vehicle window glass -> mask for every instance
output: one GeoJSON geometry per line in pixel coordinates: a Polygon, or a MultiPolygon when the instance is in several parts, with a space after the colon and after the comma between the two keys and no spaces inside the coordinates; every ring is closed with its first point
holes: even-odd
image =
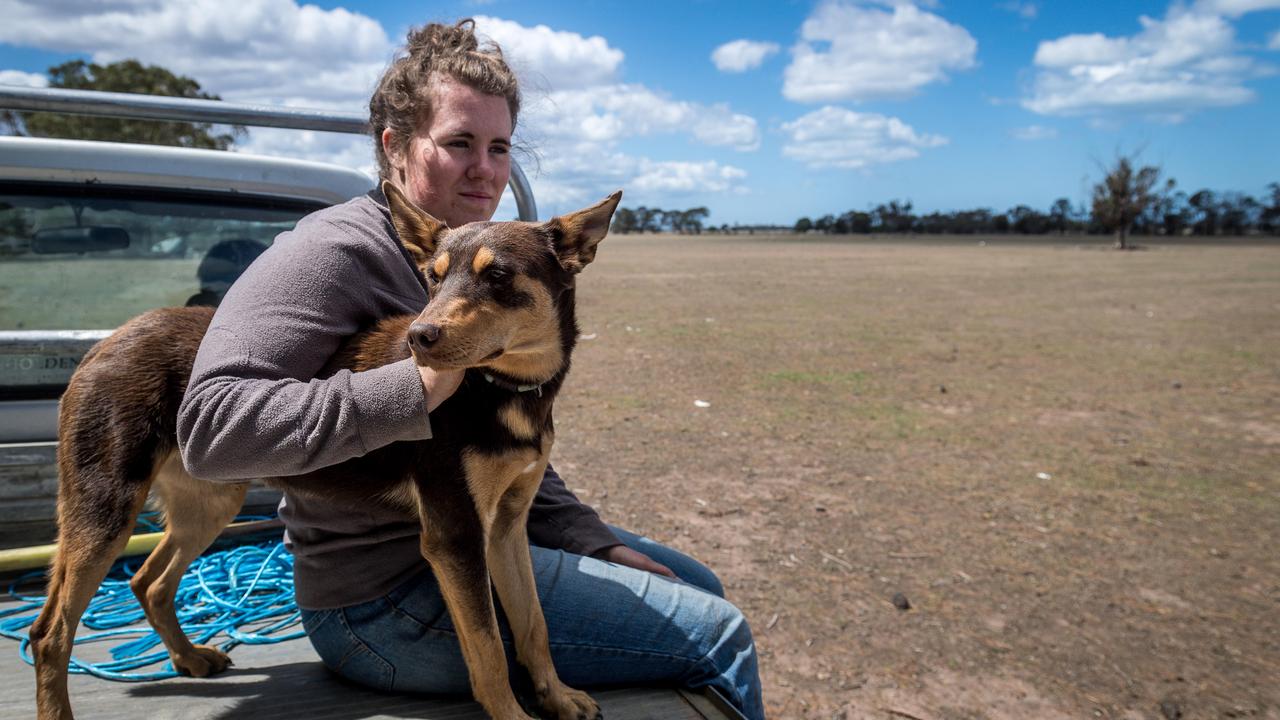
{"type": "Polygon", "coordinates": [[[69,330],[111,329],[145,310],[161,306],[216,305],[231,283],[282,231],[290,229],[304,215],[321,206],[195,196],[136,198],[121,190],[88,193],[80,185],[63,193],[47,190],[41,193],[0,192],[0,331],[69,330]]]}

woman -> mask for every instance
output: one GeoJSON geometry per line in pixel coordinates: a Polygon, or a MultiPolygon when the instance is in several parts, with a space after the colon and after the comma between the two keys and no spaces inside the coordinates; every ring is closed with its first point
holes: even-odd
{"type": "MultiPolygon", "coordinates": [[[[203,341],[179,415],[179,442],[186,467],[199,478],[230,480],[301,474],[350,459],[392,442],[430,438],[430,412],[459,387],[462,371],[432,371],[407,360],[366,372],[328,374],[326,366],[345,338],[391,314],[417,313],[427,302],[426,283],[398,243],[382,194],[377,192],[313,214],[279,237],[227,293],[203,341]]],[[[570,686],[667,682],[717,688],[750,718],[763,717],[754,644],[742,613],[722,599],[721,584],[708,569],[674,550],[605,524],[548,468],[528,521],[534,568],[558,676],[570,686]]],[[[469,686],[461,651],[433,575],[419,553],[417,518],[381,508],[336,507],[308,497],[286,494],[280,512],[295,561],[296,595],[310,639],[326,664],[347,678],[381,689],[438,693],[468,692],[469,686]]],[[[407,52],[388,68],[369,104],[379,172],[425,210],[453,227],[492,218],[509,177],[511,138],[519,110],[518,84],[497,47],[480,48],[469,20],[450,26],[434,24],[409,33],[407,52]]],[[[509,652],[509,631],[499,618],[509,652]]]]}

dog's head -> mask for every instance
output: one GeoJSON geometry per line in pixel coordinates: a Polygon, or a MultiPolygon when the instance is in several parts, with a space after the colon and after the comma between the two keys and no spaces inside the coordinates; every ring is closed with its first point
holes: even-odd
{"type": "Polygon", "coordinates": [[[383,183],[396,232],[427,278],[429,303],[409,329],[408,344],[417,364],[437,368],[486,367],[514,378],[542,383],[563,368],[576,326],[573,321],[572,290],[575,275],[594,259],[598,244],[605,236],[622,194],[620,190],[596,205],[540,223],[518,222],[477,222],[450,229],[414,205],[394,185],[383,183]]]}

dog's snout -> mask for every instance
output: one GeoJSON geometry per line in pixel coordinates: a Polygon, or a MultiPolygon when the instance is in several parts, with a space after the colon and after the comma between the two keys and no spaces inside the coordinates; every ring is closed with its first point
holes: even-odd
{"type": "Polygon", "coordinates": [[[426,323],[415,323],[410,326],[408,334],[408,340],[412,348],[425,351],[430,348],[439,338],[441,330],[438,325],[426,323]]]}

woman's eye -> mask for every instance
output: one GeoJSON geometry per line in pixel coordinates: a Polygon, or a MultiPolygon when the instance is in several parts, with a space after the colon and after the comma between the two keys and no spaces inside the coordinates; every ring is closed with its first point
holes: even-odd
{"type": "Polygon", "coordinates": [[[502,145],[496,145],[491,147],[490,151],[495,154],[504,155],[509,152],[509,147],[502,145]]]}

